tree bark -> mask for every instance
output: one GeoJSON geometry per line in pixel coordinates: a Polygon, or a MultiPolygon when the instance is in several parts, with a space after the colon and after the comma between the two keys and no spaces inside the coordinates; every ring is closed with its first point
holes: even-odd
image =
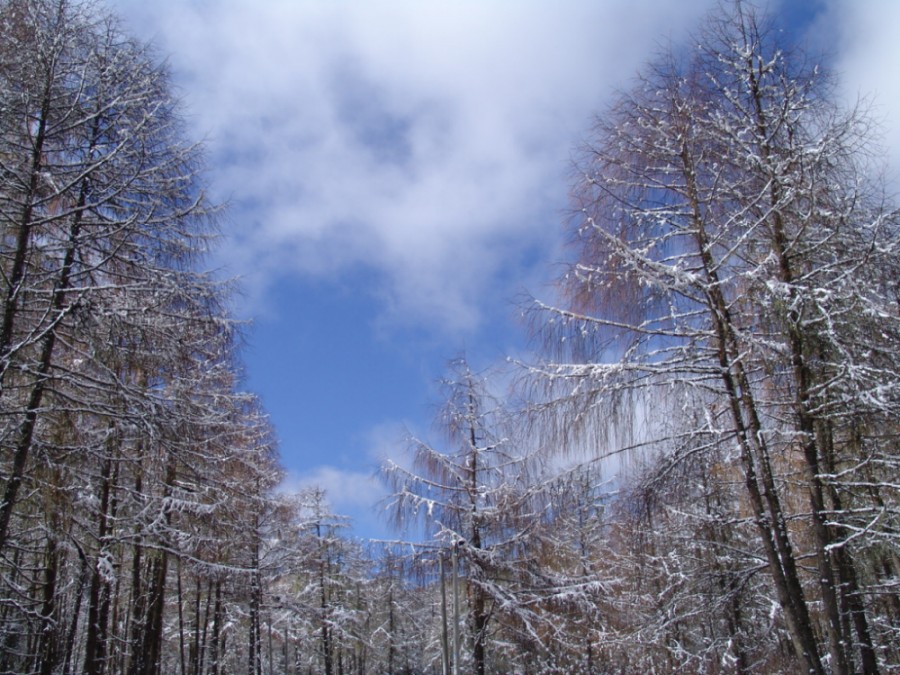
{"type": "MultiPolygon", "coordinates": [[[[724,386],[736,437],[740,447],[745,484],[779,600],[782,605],[797,656],[806,672],[816,675],[825,675],[790,541],[784,516],[769,465],[769,456],[751,387],[740,358],[741,350],[736,338],[730,313],[712,256],[700,203],[699,189],[695,182],[696,173],[688,143],[683,141],[681,158],[696,239],[696,246],[705,274],[709,311],[716,338],[720,377],[724,386]]],[[[690,132],[690,120],[684,129],[685,139],[690,132]]]]}
{"type": "Polygon", "coordinates": [[[109,584],[101,568],[101,557],[108,554],[108,545],[111,488],[112,458],[108,455],[104,461],[101,475],[100,496],[100,510],[98,514],[98,531],[97,536],[99,544],[98,557],[92,572],[89,596],[88,621],[85,651],[84,675],[103,675],[106,670],[108,620],[110,599],[109,584]]]}

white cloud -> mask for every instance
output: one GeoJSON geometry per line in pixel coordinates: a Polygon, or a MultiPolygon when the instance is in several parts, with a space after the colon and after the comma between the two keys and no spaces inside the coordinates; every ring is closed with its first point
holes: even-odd
{"type": "Polygon", "coordinates": [[[172,54],[197,130],[210,136],[215,186],[236,202],[224,252],[230,267],[262,292],[279,277],[294,274],[330,277],[358,267],[376,272],[385,309],[414,323],[427,321],[438,330],[467,330],[477,325],[490,301],[509,296],[511,282],[501,281],[528,249],[556,247],[560,210],[566,205],[564,176],[568,154],[610,86],[623,86],[663,35],[689,27],[712,0],[673,4],[662,0],[591,2],[348,2],[231,0],[216,3],[167,1],[139,8],[143,24],[156,26],[163,50],[172,54]]]}
{"type": "Polygon", "coordinates": [[[332,466],[322,465],[301,473],[292,472],[287,475],[282,483],[281,490],[288,493],[300,492],[306,489],[317,487],[325,491],[328,503],[336,513],[346,513],[360,509],[369,509],[385,495],[385,491],[373,471],[368,472],[362,471],[345,470],[332,466]]]}
{"type": "Polygon", "coordinates": [[[375,506],[387,496],[387,491],[372,471],[368,472],[341,469],[333,466],[323,465],[301,472],[289,472],[285,477],[280,487],[280,491],[290,494],[301,492],[306,489],[317,488],[324,490],[326,500],[332,513],[349,517],[354,530],[367,536],[380,536],[385,530],[386,523],[379,519],[375,506]]]}
{"type": "MultiPolygon", "coordinates": [[[[357,268],[374,272],[381,284],[371,289],[392,317],[445,330],[466,330],[478,325],[487,306],[517,290],[510,278],[524,278],[535,269],[515,269],[526,250],[549,250],[532,263],[543,273],[557,257],[558,220],[565,203],[564,167],[570,151],[611,87],[622,87],[667,35],[677,41],[715,0],[673,3],[663,0],[445,2],[406,0],[370,2],[303,0],[160,0],[154,3],[118,0],[138,28],[153,32],[179,75],[197,133],[210,137],[214,187],[235,201],[222,256],[232,272],[246,277],[250,296],[258,303],[276,280],[293,274],[332,278],[357,268]]],[[[900,167],[900,127],[893,112],[900,108],[900,81],[892,71],[900,58],[895,26],[900,25],[900,4],[892,0],[831,0],[818,29],[838,36],[839,67],[848,93],[874,93],[896,164],[900,167]]]]}
{"type": "Polygon", "coordinates": [[[897,76],[897,67],[900,62],[900,41],[897,36],[900,25],[900,4],[892,0],[832,0],[829,15],[832,31],[837,35],[836,66],[844,96],[851,105],[861,98],[871,105],[870,114],[881,127],[883,147],[894,182],[894,190],[900,190],[900,80],[897,76]]]}
{"type": "MultiPolygon", "coordinates": [[[[387,322],[401,317],[437,331],[466,331],[484,320],[484,311],[523,286],[536,290],[533,279],[557,259],[560,210],[566,206],[566,159],[611,88],[623,88],[668,34],[676,42],[716,0],[673,2],[669,0],[502,0],[445,2],[421,0],[114,0],[136,28],[155,38],[178,76],[195,135],[209,137],[213,188],[235,201],[222,252],[231,271],[246,278],[251,301],[262,302],[274,282],[292,274],[334,279],[355,268],[372,271],[379,285],[367,290],[382,301],[387,322]],[[548,249],[529,269],[516,267],[527,250],[548,249]]],[[[873,93],[896,173],[900,176],[900,78],[893,72],[900,61],[900,4],[894,0],[830,0],[816,30],[832,48],[847,100],[873,93]]],[[[363,519],[386,492],[370,473],[323,465],[287,479],[286,489],[322,486],[334,510],[363,519]]],[[[372,430],[370,459],[394,453],[403,433],[391,428],[372,430]]]]}

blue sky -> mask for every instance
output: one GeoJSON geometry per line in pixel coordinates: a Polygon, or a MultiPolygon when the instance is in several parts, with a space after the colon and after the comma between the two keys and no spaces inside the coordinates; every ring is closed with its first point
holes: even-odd
{"type": "MultiPolygon", "coordinates": [[[[657,0],[498,0],[446,2],[400,0],[110,0],[135,33],[153,40],[168,58],[188,111],[191,134],[207,141],[212,195],[231,204],[214,264],[243,281],[236,312],[254,321],[245,355],[248,388],[259,394],[273,419],[289,487],[319,484],[327,490],[334,511],[356,518],[359,533],[382,533],[369,509],[382,493],[372,475],[380,457],[402,451],[404,429],[427,435],[445,362],[463,352],[479,367],[525,350],[525,332],[517,317],[516,299],[526,292],[547,298],[563,255],[561,223],[566,207],[568,157],[614,89],[627,87],[633,74],[666,41],[679,42],[714,2],[657,0]]],[[[811,43],[826,46],[834,56],[847,100],[873,93],[894,167],[900,167],[900,3],[892,0],[773,0],[770,4],[803,25],[811,43]]]]}

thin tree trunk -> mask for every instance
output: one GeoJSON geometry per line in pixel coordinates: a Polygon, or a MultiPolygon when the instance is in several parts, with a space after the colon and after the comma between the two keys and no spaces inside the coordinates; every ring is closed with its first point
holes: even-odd
{"type": "Polygon", "coordinates": [[[316,539],[319,545],[318,576],[320,596],[319,600],[320,618],[320,641],[324,664],[324,675],[333,675],[332,646],[331,636],[328,623],[328,609],[327,576],[328,552],[322,538],[321,522],[317,520],[315,524],[316,539]]]}
{"type": "Polygon", "coordinates": [[[393,571],[391,571],[390,584],[388,594],[388,673],[394,673],[395,644],[395,620],[394,609],[393,586],[393,571]]]}
{"type": "MultiPolygon", "coordinates": [[[[131,599],[129,635],[129,675],[135,675],[139,670],[138,662],[141,657],[140,651],[143,639],[143,629],[146,612],[146,601],[145,586],[142,575],[144,562],[142,538],[139,531],[135,533],[131,565],[131,599]]],[[[143,469],[139,463],[135,477],[134,494],[143,498],[143,469]]]]}
{"type": "Polygon", "coordinates": [[[39,658],[40,658],[40,675],[51,675],[59,660],[58,629],[58,618],[56,609],[57,599],[57,581],[60,555],[55,538],[55,533],[51,532],[47,543],[46,560],[43,589],[43,601],[41,610],[39,658]]]}
{"type": "Polygon", "coordinates": [[[55,76],[55,59],[48,66],[45,75],[45,84],[31,152],[28,188],[23,197],[23,207],[18,226],[13,260],[8,279],[8,285],[0,331],[0,390],[1,394],[13,347],[12,343],[15,319],[19,309],[20,297],[25,276],[25,265],[30,245],[35,204],[38,198],[38,191],[43,162],[44,147],[52,102],[51,92],[55,76]]]}
{"type": "Polygon", "coordinates": [[[85,675],[102,675],[105,671],[109,605],[109,584],[101,568],[101,561],[108,552],[108,544],[111,486],[112,459],[108,453],[102,467],[100,493],[100,510],[98,514],[98,536],[99,548],[97,562],[92,572],[89,600],[88,619],[85,653],[85,675]]]}
{"type": "MultiPolygon", "coordinates": [[[[84,178],[81,182],[61,268],[54,286],[50,311],[51,323],[45,328],[35,380],[25,411],[25,416],[17,432],[12,469],[7,480],[3,500],[0,504],[0,552],[6,548],[10,520],[17,501],[27,462],[32,447],[35,428],[50,374],[57,337],[57,326],[67,312],[66,296],[71,286],[71,279],[90,186],[89,178],[84,178]]],[[[4,376],[11,357],[13,324],[19,302],[18,297],[24,277],[24,259],[27,252],[37,188],[37,171],[40,167],[46,123],[45,111],[42,111],[33,158],[33,173],[19,231],[19,238],[10,277],[10,287],[0,332],[0,396],[2,392],[4,376]]],[[[95,120],[94,133],[95,139],[99,125],[95,120]]],[[[59,4],[62,13],[64,3],[59,4]]],[[[91,148],[96,144],[92,139],[91,148]]]]}
{"type": "Polygon", "coordinates": [[[219,666],[220,654],[219,647],[221,628],[224,619],[223,612],[223,606],[221,598],[221,589],[222,581],[217,579],[215,586],[215,598],[213,616],[213,625],[211,641],[209,662],[210,664],[210,675],[219,675],[219,666]]]}
{"type": "MultiPolygon", "coordinates": [[[[208,639],[214,584],[213,580],[209,579],[207,584],[206,601],[204,606],[202,628],[202,637],[198,645],[195,675],[198,675],[203,672],[204,665],[207,660],[207,655],[209,651],[208,639]]],[[[199,638],[200,615],[200,581],[198,577],[197,590],[198,593],[196,606],[198,626],[198,636],[199,638]]],[[[218,649],[218,642],[216,646],[218,649]]]]}
{"type": "Polygon", "coordinates": [[[75,594],[75,601],[68,633],[66,638],[64,662],[62,671],[63,675],[69,675],[72,671],[71,667],[72,661],[75,651],[75,644],[84,591],[86,585],[89,577],[91,576],[89,560],[82,548],[76,541],[75,543],[81,563],[81,570],[75,594]]]}
{"type": "MultiPolygon", "coordinates": [[[[804,355],[806,342],[800,328],[801,318],[796,303],[792,301],[794,293],[794,275],[787,251],[788,246],[783,219],[778,207],[782,201],[780,177],[774,174],[769,182],[772,237],[772,244],[779,266],[779,279],[793,296],[788,300],[787,335],[790,349],[795,401],[794,405],[801,445],[806,466],[806,476],[818,571],[817,577],[825,616],[830,656],[830,666],[834,675],[846,675],[849,671],[846,647],[850,644],[850,636],[843,631],[835,582],[835,567],[831,554],[831,537],[826,524],[824,490],[820,475],[820,455],[813,418],[809,411],[812,386],[812,377],[804,355]]],[[[756,116],[757,134],[763,159],[768,162],[773,154],[769,144],[769,121],[764,110],[764,103],[753,61],[748,58],[746,68],[750,90],[756,116]]]]}
{"type": "Polygon", "coordinates": [[[441,634],[442,656],[442,675],[450,675],[450,659],[447,620],[447,604],[446,589],[445,558],[442,551],[439,558],[440,574],[441,596],[441,634]]]}
{"type": "Polygon", "coordinates": [[[142,642],[140,648],[140,657],[137,661],[138,666],[136,675],[158,675],[160,668],[161,650],[166,578],[168,567],[168,554],[163,550],[159,550],[152,559],[149,568],[148,609],[142,635],[142,642]]]}
{"type": "MultiPolygon", "coordinates": [[[[841,592],[841,597],[856,633],[860,662],[863,675],[875,675],[880,673],[865,610],[861,597],[855,563],[843,545],[833,548],[832,559],[837,569],[841,592]]],[[[834,431],[830,421],[819,425],[819,445],[822,449],[825,467],[828,474],[834,475],[836,471],[834,444],[834,431]]],[[[831,509],[835,512],[842,512],[844,507],[839,493],[832,484],[829,490],[831,509]]],[[[830,532],[830,539],[834,542],[834,534],[830,532]]],[[[845,630],[845,634],[849,636],[849,630],[845,630]]],[[[855,444],[856,438],[850,441],[855,444]]]]}
{"type": "MultiPolygon", "coordinates": [[[[162,535],[162,545],[152,559],[150,564],[149,585],[147,594],[148,602],[146,619],[144,623],[141,650],[140,666],[135,675],[159,675],[161,665],[164,609],[169,557],[166,543],[167,533],[162,535]]],[[[163,495],[166,500],[170,497],[177,477],[177,463],[174,455],[170,453],[167,459],[163,495]]],[[[166,530],[171,526],[172,513],[165,503],[162,507],[166,530]]]]}
{"type": "MultiPolygon", "coordinates": [[[[809,402],[812,380],[804,355],[804,341],[798,327],[800,319],[796,309],[791,308],[788,318],[788,340],[790,345],[795,395],[794,405],[802,451],[805,463],[807,487],[818,571],[817,577],[825,616],[832,672],[836,675],[847,675],[849,669],[845,645],[849,645],[849,635],[844,635],[835,583],[835,569],[830,552],[832,542],[825,520],[826,509],[819,460],[820,456],[814,422],[809,412],[809,402]]],[[[774,244],[780,265],[779,279],[790,288],[793,283],[793,276],[785,251],[785,239],[780,214],[776,211],[773,216],[774,244]]],[[[778,203],[777,183],[773,180],[773,202],[778,203]]]]}
{"type": "MultiPolygon", "coordinates": [[[[259,574],[259,545],[257,540],[253,546],[253,570],[251,574],[251,591],[249,620],[248,674],[253,675],[261,675],[262,657],[261,651],[262,649],[260,619],[261,607],[261,582],[259,574]]],[[[257,516],[254,532],[258,531],[258,518],[257,516]]]]}
{"type": "Polygon", "coordinates": [[[184,598],[182,580],[182,567],[181,560],[177,559],[176,582],[176,586],[178,609],[178,626],[179,648],[179,657],[180,675],[187,675],[186,665],[185,642],[185,637],[186,627],[184,619],[184,608],[183,610],[184,598]]]}
{"type": "MultiPolygon", "coordinates": [[[[44,336],[35,381],[25,409],[25,417],[18,429],[13,456],[13,463],[0,506],[0,552],[6,548],[10,520],[18,499],[19,491],[25,476],[25,469],[31,449],[38,417],[50,375],[50,369],[53,362],[53,351],[56,345],[56,327],[64,314],[66,292],[69,287],[81,225],[82,212],[80,208],[76,213],[69,234],[69,240],[62,268],[53,293],[52,314],[55,318],[44,336]]],[[[85,184],[79,199],[79,206],[83,206],[87,188],[85,184]]]]}
{"type": "Polygon", "coordinates": [[[785,611],[785,616],[797,655],[805,671],[814,675],[825,675],[822,665],[786,525],[769,463],[769,457],[751,388],[742,363],[730,313],[714,263],[701,209],[693,159],[686,141],[682,145],[681,158],[697,241],[697,248],[706,278],[708,300],[712,322],[716,334],[720,377],[725,388],[735,432],[740,447],[745,483],[779,600],[785,611]]]}
{"type": "MultiPolygon", "coordinates": [[[[471,579],[467,585],[471,598],[473,654],[473,668],[476,675],[485,675],[485,645],[488,617],[486,611],[484,593],[481,587],[471,579]]],[[[479,524],[478,504],[477,500],[479,472],[477,444],[478,440],[475,425],[471,424],[469,428],[470,458],[469,465],[469,483],[468,487],[471,504],[471,523],[470,544],[476,552],[482,548],[481,533],[479,524]]],[[[469,399],[470,413],[474,416],[477,406],[473,392],[469,391],[469,399]]],[[[479,569],[474,560],[470,560],[470,575],[475,576],[479,569]]]]}

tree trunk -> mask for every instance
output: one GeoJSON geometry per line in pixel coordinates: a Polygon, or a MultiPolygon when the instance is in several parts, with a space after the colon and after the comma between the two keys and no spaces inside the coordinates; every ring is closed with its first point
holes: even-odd
{"type": "Polygon", "coordinates": [[[85,675],[103,675],[106,670],[106,652],[110,596],[109,583],[102,568],[106,561],[105,556],[109,555],[108,544],[111,491],[112,457],[108,454],[104,461],[101,476],[100,499],[100,510],[98,514],[98,535],[99,549],[96,563],[92,572],[88,611],[88,622],[85,652],[85,675]]]}
{"type": "Polygon", "coordinates": [[[150,563],[148,572],[149,580],[147,593],[148,597],[147,613],[142,632],[142,638],[139,657],[136,661],[137,666],[135,675],[158,675],[161,667],[161,651],[166,579],[168,568],[168,555],[165,551],[161,550],[155,553],[150,563]]]}
{"type": "Polygon", "coordinates": [[[181,561],[177,560],[176,582],[176,586],[178,609],[178,627],[179,649],[179,657],[180,675],[187,675],[186,651],[185,650],[185,636],[187,629],[184,618],[184,595],[182,581],[182,568],[181,561]]]}
{"type": "Polygon", "coordinates": [[[60,554],[55,539],[56,533],[51,532],[47,543],[46,562],[44,573],[43,600],[41,611],[40,634],[38,653],[40,660],[40,675],[52,675],[53,671],[58,663],[60,654],[58,641],[59,635],[58,625],[59,619],[56,608],[57,600],[57,582],[60,554]]]}
{"type": "Polygon", "coordinates": [[[736,437],[740,448],[745,484],[779,599],[782,605],[797,655],[805,671],[814,675],[825,675],[823,669],[786,525],[769,464],[769,457],[750,384],[743,367],[730,313],[712,256],[700,204],[699,189],[695,182],[696,172],[687,142],[683,142],[681,155],[698,251],[705,275],[709,310],[716,337],[721,380],[724,386],[736,437]]]}
{"type": "MultiPolygon", "coordinates": [[[[50,374],[57,337],[57,326],[67,312],[66,297],[71,285],[71,278],[83,223],[84,209],[90,188],[89,178],[85,177],[81,182],[61,268],[53,290],[49,325],[44,328],[36,378],[25,411],[25,416],[16,436],[13,465],[7,481],[3,500],[0,504],[0,551],[5,550],[12,513],[15,507],[31,449],[38,416],[50,374]]],[[[2,395],[3,379],[11,357],[13,325],[21,286],[24,279],[24,259],[27,251],[37,187],[37,176],[33,173],[20,227],[7,301],[0,333],[0,362],[3,369],[0,373],[0,395],[2,395]]],[[[35,143],[35,153],[42,152],[46,121],[43,110],[35,143]]],[[[40,168],[41,156],[33,158],[33,172],[40,168]]],[[[94,136],[99,128],[95,121],[94,136]]],[[[60,13],[64,4],[60,2],[60,13]]],[[[91,148],[96,143],[92,139],[91,148]]]]}
{"type": "Polygon", "coordinates": [[[215,598],[213,614],[213,624],[211,640],[209,661],[210,665],[210,675],[219,675],[219,670],[220,652],[219,647],[221,628],[223,624],[224,617],[223,606],[221,596],[221,591],[222,581],[217,579],[215,586],[215,598]]]}
{"type": "Polygon", "coordinates": [[[30,161],[29,180],[23,199],[23,207],[18,226],[12,266],[7,280],[8,285],[0,331],[0,390],[1,394],[11,355],[15,319],[19,309],[20,296],[25,275],[25,265],[30,246],[35,204],[38,196],[39,185],[44,159],[44,148],[52,103],[52,91],[56,75],[56,61],[52,58],[44,74],[44,88],[41,99],[41,104],[33,139],[30,161]]]}

